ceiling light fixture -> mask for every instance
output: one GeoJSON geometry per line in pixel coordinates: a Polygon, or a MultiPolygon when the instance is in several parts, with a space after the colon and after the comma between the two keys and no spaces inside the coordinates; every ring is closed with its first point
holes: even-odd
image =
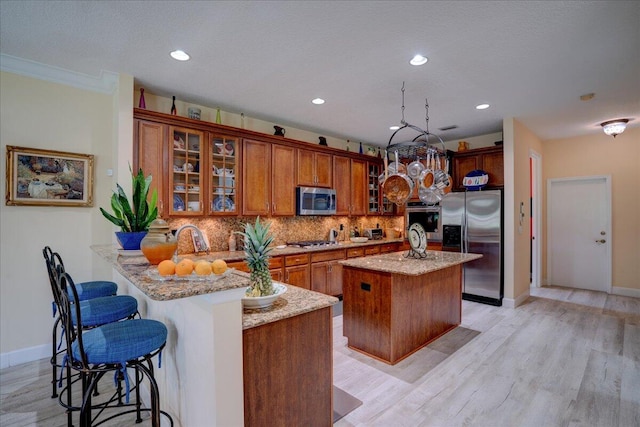
{"type": "Polygon", "coordinates": [[[479,110],[483,110],[488,108],[491,106],[488,104],[480,104],[475,107],[475,108],[479,110]]]}
{"type": "Polygon", "coordinates": [[[390,130],[395,131],[401,128],[399,127],[401,126],[393,125],[395,126],[390,126],[389,128],[390,130]]]}
{"type": "Polygon", "coordinates": [[[428,60],[428,58],[422,55],[418,54],[417,54],[410,60],[410,64],[415,66],[419,66],[425,64],[428,60]]]}
{"type": "Polygon", "coordinates": [[[627,119],[616,119],[601,123],[601,125],[605,134],[615,137],[620,134],[623,133],[629,120],[627,119]]]}
{"type": "Polygon", "coordinates": [[[171,52],[170,51],[170,56],[174,59],[180,61],[187,61],[191,58],[188,54],[181,50],[176,50],[171,52]]]}
{"type": "Polygon", "coordinates": [[[325,103],[325,100],[321,98],[316,98],[311,101],[311,102],[316,105],[321,105],[325,103]]]}

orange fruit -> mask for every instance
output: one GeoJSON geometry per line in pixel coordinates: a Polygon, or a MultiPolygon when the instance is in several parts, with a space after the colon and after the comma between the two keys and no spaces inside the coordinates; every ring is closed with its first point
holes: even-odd
{"type": "Polygon", "coordinates": [[[211,263],[211,267],[214,274],[219,275],[223,273],[227,270],[227,265],[225,261],[221,259],[216,259],[211,263]]]}
{"type": "Polygon", "coordinates": [[[188,259],[183,259],[176,265],[175,269],[175,273],[179,276],[185,276],[189,275],[193,272],[194,266],[194,262],[188,259]]]}
{"type": "Polygon", "coordinates": [[[195,271],[197,275],[205,276],[206,275],[210,275],[211,273],[211,265],[208,261],[203,260],[199,261],[195,264],[195,271]]]}
{"type": "Polygon", "coordinates": [[[175,274],[175,272],[176,264],[171,260],[164,260],[159,263],[157,268],[160,275],[163,276],[167,276],[175,274]]]}

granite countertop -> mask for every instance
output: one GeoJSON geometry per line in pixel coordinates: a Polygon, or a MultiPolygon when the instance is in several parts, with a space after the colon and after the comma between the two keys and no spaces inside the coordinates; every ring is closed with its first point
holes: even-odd
{"type": "Polygon", "coordinates": [[[433,251],[426,251],[426,257],[417,259],[406,256],[409,251],[405,251],[364,257],[355,258],[339,261],[344,266],[405,275],[420,275],[439,270],[474,260],[482,257],[481,254],[462,253],[433,251]]]}
{"type": "MultiPolygon", "coordinates": [[[[182,280],[160,280],[156,274],[156,267],[149,264],[144,256],[120,256],[116,245],[95,245],[90,247],[100,256],[110,263],[119,272],[151,299],[165,301],[227,290],[248,287],[250,274],[230,269],[223,277],[216,281],[182,280]]],[[[338,298],[286,284],[288,290],[278,298],[271,307],[263,309],[243,309],[243,330],[331,306],[338,302],[338,298]]]]}

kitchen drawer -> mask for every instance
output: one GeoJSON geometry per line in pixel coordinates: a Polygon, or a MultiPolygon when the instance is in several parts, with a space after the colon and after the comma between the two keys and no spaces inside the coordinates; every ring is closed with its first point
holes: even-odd
{"type": "Polygon", "coordinates": [[[299,265],[308,264],[310,260],[309,254],[305,254],[301,254],[285,256],[285,267],[299,265]]]}
{"type": "Polygon", "coordinates": [[[326,251],[313,253],[311,255],[311,263],[319,262],[335,260],[340,260],[345,259],[345,252],[344,248],[339,250],[326,251]]]}
{"type": "Polygon", "coordinates": [[[380,253],[386,253],[395,252],[399,251],[399,244],[397,243],[386,243],[388,244],[384,244],[380,245],[380,253]]]}
{"type": "Polygon", "coordinates": [[[364,247],[359,247],[357,248],[353,248],[347,249],[347,258],[361,257],[365,255],[365,251],[364,247]]]}
{"type": "MultiPolygon", "coordinates": [[[[237,270],[245,272],[249,272],[249,268],[244,260],[240,261],[235,261],[227,262],[227,266],[230,268],[234,268],[237,270]]],[[[283,265],[283,257],[279,256],[277,257],[273,257],[269,259],[269,269],[281,269],[283,265]]]]}
{"type": "Polygon", "coordinates": [[[371,255],[375,255],[380,253],[380,246],[369,246],[364,249],[365,255],[366,256],[371,255]]]}

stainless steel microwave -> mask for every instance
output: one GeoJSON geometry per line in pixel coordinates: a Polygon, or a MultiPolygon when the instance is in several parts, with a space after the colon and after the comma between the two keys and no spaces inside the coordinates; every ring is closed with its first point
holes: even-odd
{"type": "Polygon", "coordinates": [[[336,193],[335,189],[311,187],[296,187],[296,215],[332,215],[336,214],[336,193]]]}

